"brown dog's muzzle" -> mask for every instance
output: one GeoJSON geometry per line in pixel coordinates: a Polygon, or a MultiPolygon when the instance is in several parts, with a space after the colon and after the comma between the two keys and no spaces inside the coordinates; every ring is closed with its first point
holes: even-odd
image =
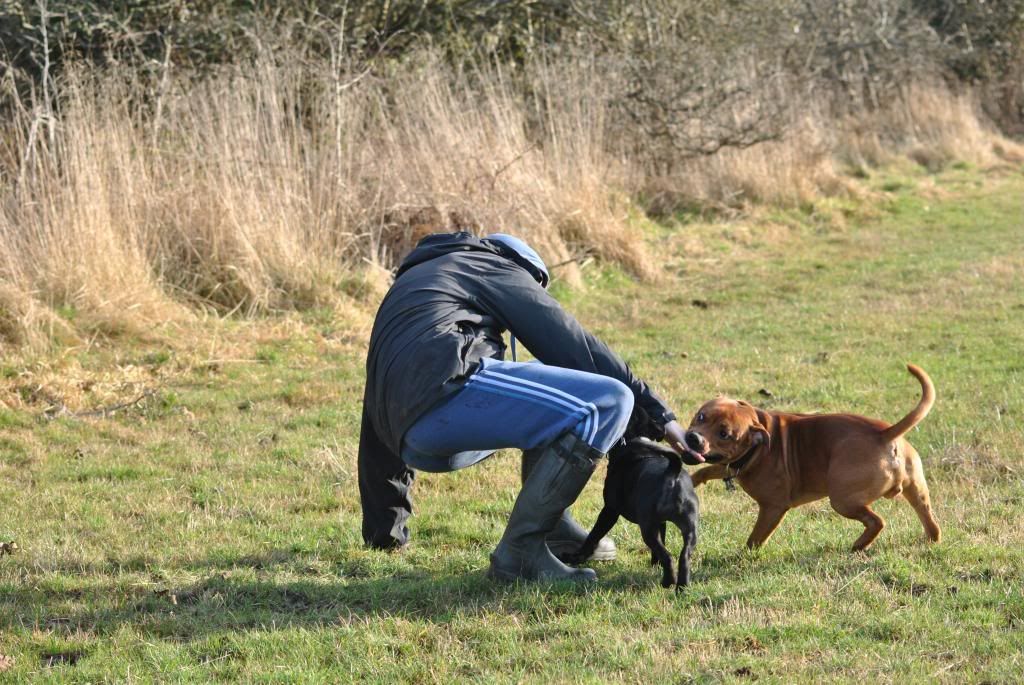
{"type": "Polygon", "coordinates": [[[688,431],[685,436],[686,446],[697,453],[703,456],[708,449],[708,445],[705,439],[699,434],[694,431],[688,431]]]}

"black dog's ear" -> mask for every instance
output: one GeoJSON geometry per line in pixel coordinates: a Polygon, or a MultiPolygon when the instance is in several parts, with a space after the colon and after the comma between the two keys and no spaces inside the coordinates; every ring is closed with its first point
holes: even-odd
{"type": "Polygon", "coordinates": [[[638,450],[642,450],[649,453],[652,452],[659,454],[667,458],[670,462],[670,469],[677,474],[680,471],[683,464],[694,466],[704,464],[704,462],[697,461],[692,454],[688,453],[681,455],[674,449],[666,445],[643,440],[635,440],[627,444],[627,449],[632,446],[636,446],[638,450]]]}
{"type": "Polygon", "coordinates": [[[678,475],[682,470],[683,461],[679,454],[672,450],[667,450],[665,454],[669,460],[669,474],[678,475]]]}

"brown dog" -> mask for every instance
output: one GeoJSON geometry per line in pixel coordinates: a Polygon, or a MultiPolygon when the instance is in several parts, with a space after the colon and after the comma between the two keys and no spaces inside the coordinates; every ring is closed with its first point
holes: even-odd
{"type": "Polygon", "coordinates": [[[907,369],[922,383],[922,397],[916,408],[894,425],[852,414],[828,414],[816,415],[761,411],[742,401],[721,398],[705,403],[694,418],[686,434],[686,444],[713,465],[697,470],[691,477],[695,486],[716,478],[736,478],[744,490],[759,504],[759,514],[746,545],[752,549],[763,544],[773,533],[789,509],[826,497],[838,514],[864,523],[865,530],[852,546],[855,552],[871,545],[886,524],[869,506],[881,496],[893,498],[902,493],[916,512],[930,541],[939,542],[941,533],[932,513],[928,490],[918,453],[902,436],[927,415],[934,401],[934,388],[925,371],[911,364],[907,369]]]}

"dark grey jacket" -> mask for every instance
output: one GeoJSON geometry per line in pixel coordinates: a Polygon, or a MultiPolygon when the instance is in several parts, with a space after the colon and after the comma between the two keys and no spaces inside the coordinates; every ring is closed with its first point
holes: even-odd
{"type": "Polygon", "coordinates": [[[404,434],[417,419],[450,394],[458,390],[484,357],[502,359],[505,351],[501,333],[509,330],[541,363],[605,375],[620,380],[632,389],[636,400],[630,431],[660,440],[665,423],[675,418],[661,398],[631,372],[628,366],[601,341],[583,329],[539,283],[538,269],[502,243],[479,239],[467,233],[435,234],[424,238],[402,263],[392,286],[379,307],[371,337],[367,359],[364,416],[369,418],[380,441],[398,456],[404,434]]]}

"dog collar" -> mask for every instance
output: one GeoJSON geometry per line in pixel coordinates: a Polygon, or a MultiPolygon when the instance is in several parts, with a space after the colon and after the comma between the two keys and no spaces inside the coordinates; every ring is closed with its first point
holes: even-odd
{"type": "Polygon", "coordinates": [[[726,466],[727,473],[731,471],[731,475],[728,476],[727,480],[730,480],[740,474],[750,463],[753,459],[758,449],[764,445],[760,444],[755,444],[740,458],[732,462],[726,466]]]}

